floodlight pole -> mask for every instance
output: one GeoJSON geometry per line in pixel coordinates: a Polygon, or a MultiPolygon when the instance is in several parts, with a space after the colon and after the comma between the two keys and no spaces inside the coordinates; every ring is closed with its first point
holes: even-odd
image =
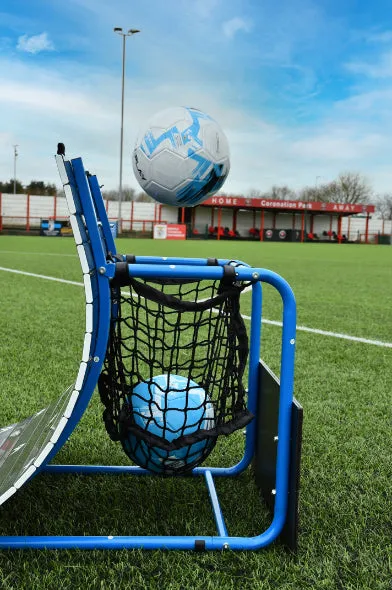
{"type": "Polygon", "coordinates": [[[13,194],[16,195],[16,162],[18,154],[18,152],[17,150],[18,144],[14,144],[13,146],[14,150],[14,175],[13,190],[13,194]]]}
{"type": "Polygon", "coordinates": [[[122,36],[122,87],[121,110],[121,121],[120,144],[120,168],[119,187],[118,210],[118,233],[121,233],[122,204],[122,185],[123,151],[123,137],[124,115],[124,99],[125,77],[125,70],[126,48],[126,37],[129,37],[141,31],[137,29],[130,29],[127,33],[123,33],[123,29],[119,27],[114,27],[114,32],[122,36]]]}

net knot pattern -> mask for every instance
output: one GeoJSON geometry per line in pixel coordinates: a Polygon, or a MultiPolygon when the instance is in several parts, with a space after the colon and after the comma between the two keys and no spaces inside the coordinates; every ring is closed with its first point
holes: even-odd
{"type": "Polygon", "coordinates": [[[108,346],[104,366],[98,384],[101,400],[105,407],[103,417],[106,429],[111,439],[120,442],[130,459],[142,467],[163,474],[174,474],[186,472],[203,462],[213,448],[219,436],[228,435],[248,424],[253,418],[246,405],[247,397],[243,381],[249,350],[247,330],[240,312],[240,294],[246,285],[235,281],[234,273],[230,272],[219,281],[208,280],[156,279],[140,280],[128,276],[112,280],[111,289],[112,314],[108,346]],[[157,376],[166,376],[166,383],[158,380],[157,376]],[[171,382],[177,383],[174,392],[171,382]]]}

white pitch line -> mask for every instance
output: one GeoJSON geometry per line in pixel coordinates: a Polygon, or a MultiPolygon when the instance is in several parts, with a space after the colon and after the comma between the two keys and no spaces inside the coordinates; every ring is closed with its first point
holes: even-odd
{"type": "MultiPolygon", "coordinates": [[[[392,343],[378,340],[366,339],[367,338],[352,336],[347,334],[339,333],[306,327],[297,325],[295,330],[311,333],[317,334],[329,337],[333,337],[346,340],[379,346],[381,347],[392,348],[392,343]]],[[[283,323],[279,321],[269,320],[263,318],[261,323],[275,326],[282,327],[283,323]]],[[[242,315],[243,318],[247,320],[251,320],[251,316],[242,315]]]]}
{"type": "Polygon", "coordinates": [[[77,254],[54,253],[37,252],[31,251],[20,251],[4,250],[0,250],[0,255],[3,254],[27,255],[31,255],[36,256],[36,255],[43,256],[51,256],[66,257],[70,257],[77,258],[77,254]]]}
{"type": "MultiPolygon", "coordinates": [[[[352,341],[381,347],[392,348],[392,342],[388,342],[358,337],[346,334],[327,331],[297,325],[296,330],[320,335],[330,337],[352,341]]],[[[33,273],[4,267],[0,267],[0,271],[9,272],[57,282],[78,286],[84,286],[84,283],[33,273]]],[[[270,320],[262,318],[262,323],[275,326],[282,327],[282,322],[278,321],[270,320]]],[[[247,320],[251,320],[250,316],[242,314],[243,319],[247,320]]]]}
{"type": "Polygon", "coordinates": [[[4,267],[0,267],[0,271],[10,272],[12,273],[39,278],[52,281],[79,286],[84,286],[83,283],[68,280],[50,276],[42,275],[25,271],[15,270],[17,269],[12,269],[4,267]]]}

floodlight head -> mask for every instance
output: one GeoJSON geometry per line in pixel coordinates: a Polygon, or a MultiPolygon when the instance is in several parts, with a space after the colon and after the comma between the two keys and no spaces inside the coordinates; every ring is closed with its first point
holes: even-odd
{"type": "Polygon", "coordinates": [[[113,31],[118,33],[122,33],[123,29],[120,27],[115,27],[113,30],[113,31]]]}
{"type": "Polygon", "coordinates": [[[140,30],[136,29],[129,29],[128,32],[129,35],[132,35],[140,32],[140,30]]]}

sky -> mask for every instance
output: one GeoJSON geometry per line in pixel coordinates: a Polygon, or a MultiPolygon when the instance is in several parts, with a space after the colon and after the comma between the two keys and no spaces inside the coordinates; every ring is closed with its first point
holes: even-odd
{"type": "Polygon", "coordinates": [[[82,156],[86,168],[97,175],[106,190],[118,188],[120,143],[122,40],[112,27],[137,28],[142,32],[127,39],[126,54],[123,185],[139,188],[132,169],[131,154],[137,134],[151,116],[165,108],[184,105],[199,108],[217,120],[228,137],[231,155],[231,171],[223,189],[226,193],[247,195],[252,190],[266,191],[273,185],[288,185],[295,190],[330,181],[343,171],[362,172],[377,193],[392,192],[392,3],[386,0],[126,0],[0,0],[0,181],[14,178],[14,144],[18,144],[17,178],[25,184],[35,179],[60,185],[53,156],[59,141],[64,143],[69,157],[82,156]]]}

